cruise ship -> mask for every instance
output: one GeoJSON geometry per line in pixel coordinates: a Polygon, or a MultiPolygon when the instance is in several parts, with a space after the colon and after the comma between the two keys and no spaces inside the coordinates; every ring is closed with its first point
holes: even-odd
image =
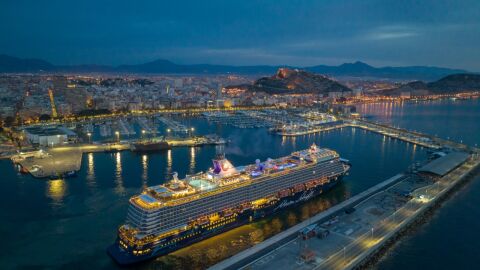
{"type": "Polygon", "coordinates": [[[313,145],[307,149],[291,153],[287,156],[263,161],[257,160],[253,165],[234,167],[222,154],[213,161],[213,167],[207,171],[187,176],[180,181],[175,172],[172,180],[165,184],[145,188],[141,194],[131,197],[125,224],[119,227],[116,242],[107,249],[111,257],[120,265],[132,264],[167,254],[191,244],[271,214],[283,208],[306,201],[326,191],[336,184],[348,171],[351,166],[334,151],[313,145]]]}

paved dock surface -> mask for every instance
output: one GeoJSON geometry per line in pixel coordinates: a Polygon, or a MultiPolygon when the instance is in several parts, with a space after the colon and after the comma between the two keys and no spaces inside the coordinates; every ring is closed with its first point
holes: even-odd
{"type": "Polygon", "coordinates": [[[239,253],[238,254],[215,265],[210,268],[215,270],[226,269],[237,269],[249,262],[254,258],[257,258],[269,252],[278,247],[295,240],[300,230],[307,226],[317,222],[328,220],[328,218],[333,216],[352,204],[356,204],[378,192],[385,189],[403,179],[404,175],[403,174],[399,174],[391,178],[364,191],[330,208],[325,211],[286,230],[252,247],[239,253]]]}
{"type": "Polygon", "coordinates": [[[436,180],[414,174],[399,177],[394,183],[383,188],[376,188],[372,193],[363,192],[356,196],[361,196],[362,200],[351,201],[354,197],[292,228],[273,237],[210,268],[213,269],[337,269],[351,269],[356,267],[379,249],[390,239],[433,205],[467,176],[471,172],[480,166],[480,158],[475,153],[464,163],[446,175],[436,180]],[[329,235],[322,239],[315,237],[305,240],[298,235],[302,229],[311,224],[317,224],[319,228],[329,231],[329,235]],[[348,209],[354,206],[355,212],[348,214],[343,210],[348,209]],[[301,254],[309,254],[308,258],[302,258],[301,254]],[[337,206],[337,211],[331,212],[337,206]]]}
{"type": "MultiPolygon", "coordinates": [[[[124,142],[122,141],[117,143],[99,144],[81,144],[60,146],[48,148],[44,150],[40,150],[17,154],[10,157],[13,162],[20,165],[34,177],[41,178],[56,176],[60,176],[67,172],[76,171],[80,170],[81,166],[82,158],[83,153],[104,152],[130,150],[131,146],[130,142],[124,142]]],[[[173,138],[167,139],[168,144],[173,147],[192,146],[198,146],[212,144],[216,143],[204,137],[197,137],[193,138],[173,138]]]]}
{"type": "Polygon", "coordinates": [[[299,237],[278,249],[274,250],[265,258],[261,258],[248,265],[245,269],[289,269],[284,265],[292,265],[291,269],[312,269],[326,261],[330,257],[336,254],[338,250],[342,250],[364,235],[370,233],[376,234],[375,229],[375,225],[392,215],[396,210],[406,204],[407,200],[402,194],[409,194],[418,189],[431,184],[432,183],[413,175],[403,176],[398,183],[367,198],[355,206],[355,212],[348,214],[343,212],[319,224],[321,228],[329,231],[329,235],[323,239],[315,237],[305,240],[299,237]],[[302,251],[312,251],[315,257],[310,261],[306,261],[300,258],[302,251]]]}
{"type": "MultiPolygon", "coordinates": [[[[303,130],[294,132],[281,132],[277,134],[284,136],[302,136],[304,135],[322,132],[348,127],[359,128],[404,141],[408,142],[432,149],[439,149],[441,144],[452,143],[442,140],[441,142],[430,136],[416,132],[406,130],[385,125],[375,123],[364,120],[352,119],[343,119],[343,123],[331,126],[319,126],[311,128],[307,130],[303,130]]],[[[455,144],[455,147],[457,148],[461,145],[455,144]]]]}
{"type": "Polygon", "coordinates": [[[13,162],[19,164],[33,176],[39,178],[57,176],[63,175],[64,173],[72,171],[77,171],[81,168],[82,151],[74,148],[67,149],[57,148],[59,149],[53,148],[48,151],[37,151],[16,155],[12,158],[13,162]]]}

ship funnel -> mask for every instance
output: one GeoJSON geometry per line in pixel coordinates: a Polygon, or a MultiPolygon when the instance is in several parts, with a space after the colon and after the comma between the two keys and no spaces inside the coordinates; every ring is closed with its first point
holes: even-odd
{"type": "Polygon", "coordinates": [[[213,171],[211,171],[215,174],[224,176],[233,174],[237,172],[236,168],[226,159],[224,157],[217,159],[213,160],[213,171]]]}
{"type": "Polygon", "coordinates": [[[265,164],[262,164],[259,159],[256,159],[256,166],[257,170],[262,171],[265,169],[265,164]]]}
{"type": "Polygon", "coordinates": [[[171,177],[173,177],[173,181],[178,181],[179,180],[178,177],[178,173],[177,172],[173,172],[173,176],[171,177]]]}
{"type": "Polygon", "coordinates": [[[263,170],[263,168],[261,167],[263,167],[261,163],[260,159],[256,159],[255,161],[256,167],[258,170],[263,170]]]}

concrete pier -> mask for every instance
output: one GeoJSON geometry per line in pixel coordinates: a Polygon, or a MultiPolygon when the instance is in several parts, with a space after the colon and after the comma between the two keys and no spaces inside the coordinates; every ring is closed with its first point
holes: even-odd
{"type": "Polygon", "coordinates": [[[365,121],[353,120],[346,122],[346,125],[352,127],[359,128],[380,134],[386,136],[397,139],[407,142],[422,146],[427,148],[436,149],[441,148],[440,144],[436,143],[432,138],[419,133],[413,132],[406,130],[377,124],[365,121]]]}
{"type": "Polygon", "coordinates": [[[295,136],[299,136],[323,132],[348,127],[359,128],[380,134],[386,136],[433,149],[438,149],[442,145],[446,145],[450,147],[457,148],[468,149],[463,145],[454,143],[424,134],[403,129],[375,123],[364,120],[350,119],[342,119],[343,123],[338,125],[312,128],[296,132],[280,132],[279,135],[292,137],[295,136]]]}
{"type": "MultiPolygon", "coordinates": [[[[81,167],[82,157],[83,153],[106,152],[115,152],[119,151],[130,150],[132,142],[126,141],[122,141],[117,143],[99,144],[86,144],[68,145],[49,148],[45,150],[32,151],[24,153],[17,154],[10,157],[13,162],[20,165],[24,171],[29,173],[36,178],[43,178],[55,176],[61,176],[68,172],[77,172],[81,167]]],[[[199,146],[213,144],[224,144],[225,142],[222,138],[217,141],[213,141],[203,136],[189,138],[167,138],[166,140],[171,147],[199,146]]]]}
{"type": "Polygon", "coordinates": [[[67,172],[75,172],[79,170],[81,166],[82,151],[78,149],[73,149],[52,148],[48,152],[42,150],[18,154],[11,158],[14,163],[18,164],[22,167],[22,171],[26,173],[28,172],[33,176],[39,178],[60,176],[67,172]]]}
{"type": "Polygon", "coordinates": [[[277,133],[282,136],[286,136],[290,137],[297,136],[305,135],[322,132],[338,129],[351,126],[351,125],[347,123],[344,123],[340,124],[332,126],[321,126],[302,131],[296,132],[287,132],[289,131],[282,132],[284,131],[277,133]]]}
{"type": "Polygon", "coordinates": [[[353,269],[364,263],[407,226],[433,206],[468,176],[472,172],[480,167],[480,157],[475,153],[470,155],[466,161],[452,169],[449,173],[438,178],[421,177],[417,174],[398,175],[363,192],[281,233],[274,236],[261,243],[215,265],[210,269],[342,269],[353,269]],[[301,230],[312,224],[329,231],[329,235],[322,239],[315,237],[305,240],[298,237],[301,230]],[[303,251],[308,251],[312,258],[307,259],[300,257],[303,251]],[[355,208],[353,213],[345,210],[355,208]]]}
{"type": "Polygon", "coordinates": [[[327,210],[312,217],[256,245],[242,252],[211,267],[210,270],[231,269],[236,269],[240,268],[270,252],[280,246],[290,243],[296,239],[300,230],[314,223],[320,222],[338,214],[346,208],[356,204],[377,193],[393,185],[402,179],[405,175],[399,174],[391,178],[364,191],[332,207],[327,210]]]}

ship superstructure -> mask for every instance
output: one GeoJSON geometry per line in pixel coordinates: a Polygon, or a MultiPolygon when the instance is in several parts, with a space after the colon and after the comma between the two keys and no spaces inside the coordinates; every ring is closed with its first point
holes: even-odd
{"type": "Polygon", "coordinates": [[[253,165],[235,167],[222,155],[213,160],[213,167],[206,172],[190,175],[180,181],[175,173],[172,180],[165,184],[146,188],[142,193],[131,198],[126,223],[119,228],[117,242],[109,248],[109,252],[120,264],[126,264],[165,254],[189,244],[269,214],[279,209],[301,201],[305,201],[333,186],[348,170],[349,166],[340,160],[338,154],[334,151],[313,145],[308,149],[296,152],[288,156],[275,159],[268,159],[261,163],[258,159],[253,165]]]}

